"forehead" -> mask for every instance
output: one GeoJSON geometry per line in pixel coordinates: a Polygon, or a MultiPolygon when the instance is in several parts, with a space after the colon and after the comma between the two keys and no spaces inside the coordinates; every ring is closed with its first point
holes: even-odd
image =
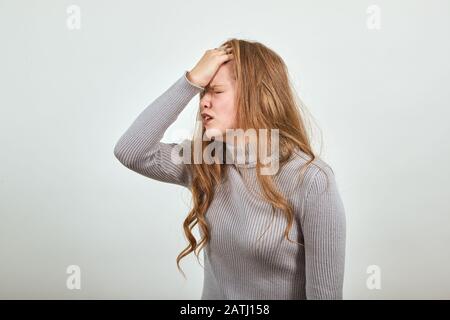
{"type": "Polygon", "coordinates": [[[225,86],[231,83],[232,81],[230,65],[231,64],[227,63],[221,65],[215,75],[207,86],[207,87],[211,88],[214,87],[225,86]]]}

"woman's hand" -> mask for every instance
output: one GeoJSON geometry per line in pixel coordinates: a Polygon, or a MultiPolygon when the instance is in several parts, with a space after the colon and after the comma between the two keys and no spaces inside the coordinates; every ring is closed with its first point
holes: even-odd
{"type": "Polygon", "coordinates": [[[212,79],[219,68],[222,64],[230,60],[234,57],[231,46],[229,45],[224,45],[219,48],[207,50],[192,70],[188,72],[187,76],[190,81],[197,85],[205,88],[212,79]]]}

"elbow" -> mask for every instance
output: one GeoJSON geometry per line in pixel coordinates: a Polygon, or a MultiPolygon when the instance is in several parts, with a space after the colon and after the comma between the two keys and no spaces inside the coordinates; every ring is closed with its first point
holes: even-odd
{"type": "Polygon", "coordinates": [[[133,162],[132,158],[130,154],[125,152],[125,151],[120,145],[118,141],[115,146],[113,152],[116,159],[125,166],[129,168],[133,166],[133,162]]]}

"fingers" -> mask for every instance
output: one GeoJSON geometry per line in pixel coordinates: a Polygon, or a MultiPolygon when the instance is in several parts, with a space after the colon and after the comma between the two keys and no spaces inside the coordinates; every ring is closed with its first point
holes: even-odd
{"type": "Polygon", "coordinates": [[[224,49],[231,47],[229,44],[225,44],[220,47],[215,49],[225,50],[224,49]]]}
{"type": "Polygon", "coordinates": [[[216,56],[218,59],[219,57],[219,62],[220,64],[228,61],[234,58],[232,46],[229,44],[225,44],[218,48],[215,48],[207,51],[214,56],[216,56]]]}
{"type": "Polygon", "coordinates": [[[225,59],[225,61],[232,59],[234,56],[232,52],[233,52],[231,45],[227,44],[224,45],[218,48],[216,48],[219,53],[220,57],[225,59]]]}
{"type": "Polygon", "coordinates": [[[218,48],[213,49],[221,53],[228,53],[232,51],[232,49],[231,45],[227,44],[226,44],[218,48]]]}

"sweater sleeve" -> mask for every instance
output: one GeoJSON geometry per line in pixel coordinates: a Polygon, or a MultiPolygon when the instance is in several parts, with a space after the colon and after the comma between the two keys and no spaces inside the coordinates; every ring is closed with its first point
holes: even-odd
{"type": "MultiPolygon", "coordinates": [[[[114,148],[114,155],[124,166],[138,173],[150,178],[163,182],[176,184],[188,187],[191,182],[191,173],[187,165],[183,163],[178,163],[172,160],[171,154],[174,147],[179,145],[175,143],[166,143],[160,142],[164,134],[167,129],[178,117],[181,112],[195,95],[203,90],[203,88],[194,84],[187,79],[187,70],[183,75],[164,92],[142,111],[117,142],[114,148]]],[[[182,142],[189,146],[190,140],[186,140],[182,142]]]]}
{"type": "Polygon", "coordinates": [[[343,203],[339,194],[334,174],[330,166],[326,166],[316,172],[310,186],[305,202],[305,208],[302,226],[305,246],[305,259],[306,293],[307,299],[324,299],[328,300],[343,299],[343,286],[345,262],[346,220],[343,203]]]}

